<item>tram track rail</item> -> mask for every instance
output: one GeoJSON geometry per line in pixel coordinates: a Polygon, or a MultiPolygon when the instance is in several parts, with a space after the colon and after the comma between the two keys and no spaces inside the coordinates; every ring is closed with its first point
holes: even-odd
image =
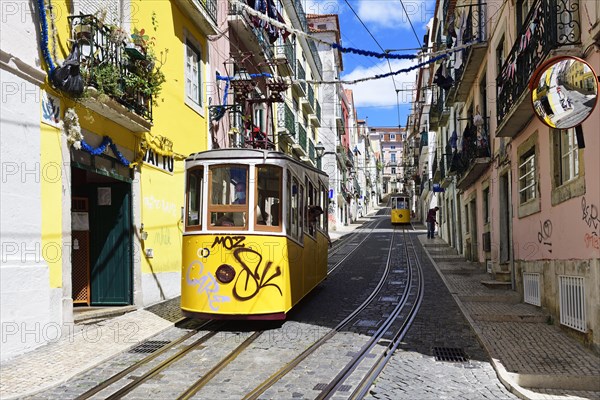
{"type": "Polygon", "coordinates": [[[350,399],[362,399],[392,356],[411,326],[418,312],[422,302],[424,289],[423,271],[417,256],[412,237],[406,234],[406,230],[403,228],[404,239],[410,238],[410,246],[405,246],[404,251],[407,261],[410,284],[406,286],[402,298],[382,325],[346,366],[339,373],[321,392],[315,399],[330,399],[346,380],[350,377],[353,372],[380,341],[388,331],[393,329],[392,325],[407,308],[406,316],[402,319],[400,328],[393,333],[393,338],[388,345],[386,350],[379,355],[365,376],[361,378],[353,393],[351,394],[350,399]],[[411,297],[411,290],[417,291],[411,297]],[[414,260],[411,264],[411,252],[414,260]],[[414,296],[414,301],[409,301],[414,296]]]}
{"type": "Polygon", "coordinates": [[[297,367],[303,361],[313,354],[316,350],[329,341],[337,334],[345,328],[351,325],[351,323],[359,319],[362,312],[375,302],[390,274],[391,266],[391,260],[394,247],[395,227],[391,238],[385,267],[381,277],[376,286],[368,297],[357,308],[325,335],[320,338],[307,348],[303,352],[287,363],[281,368],[243,397],[244,400],[250,400],[257,399],[267,390],[277,383],[286,375],[297,367]]]}
{"type": "MultiPolygon", "coordinates": [[[[84,400],[90,398],[115,384],[125,378],[130,374],[155,359],[169,351],[172,350],[204,329],[213,325],[213,321],[206,321],[195,329],[166,344],[156,351],[140,360],[123,370],[115,374],[109,378],[76,397],[76,400],[84,400]]],[[[217,333],[217,331],[211,331],[200,338],[191,344],[176,352],[176,354],[168,358],[153,368],[147,373],[136,379],[132,382],[106,398],[109,399],[115,399],[120,398],[148,380],[161,371],[209,339],[217,333]]],[[[175,322],[174,326],[190,320],[185,317],[175,322]]]]}
{"type": "MultiPolygon", "coordinates": [[[[103,398],[112,399],[122,398],[176,363],[182,362],[182,359],[193,351],[198,349],[221,330],[212,324],[222,324],[224,321],[208,321],[200,326],[165,345],[155,352],[116,374],[76,398],[81,400],[87,399],[106,390],[127,378],[133,380],[111,394],[107,393],[103,398]],[[140,376],[131,376],[132,372],[169,351],[173,351],[184,342],[204,330],[210,331],[197,339],[181,348],[140,376]]],[[[243,399],[256,399],[300,364],[320,347],[329,341],[338,333],[360,319],[362,313],[375,303],[390,276],[397,232],[397,227],[394,227],[389,243],[385,265],[380,279],[367,298],[347,316],[333,329],[310,345],[297,356],[248,393],[243,399]]],[[[360,351],[340,371],[322,391],[318,398],[328,398],[337,391],[342,384],[376,345],[390,328],[395,317],[405,308],[409,295],[409,279],[400,300],[393,313],[375,333],[369,342],[363,345],[360,351]]],[[[244,342],[220,358],[214,366],[188,387],[181,389],[180,395],[174,395],[173,398],[188,399],[194,396],[250,346],[265,331],[257,330],[249,333],[244,342]]],[[[341,265],[363,244],[385,219],[377,218],[370,222],[371,229],[348,254],[331,269],[328,274],[341,265]]],[[[370,388],[369,379],[374,379],[383,367],[373,366],[360,386],[361,391],[355,391],[359,397],[364,395],[361,390],[370,388]]],[[[396,347],[390,347],[384,354],[393,353],[404,334],[396,334],[392,344],[396,347]]],[[[404,322],[404,333],[409,327],[412,319],[404,322]]],[[[379,362],[385,358],[381,355],[377,365],[386,365],[379,362]]],[[[404,252],[408,254],[407,247],[404,252]]],[[[413,246],[412,251],[416,254],[413,246]]]]}

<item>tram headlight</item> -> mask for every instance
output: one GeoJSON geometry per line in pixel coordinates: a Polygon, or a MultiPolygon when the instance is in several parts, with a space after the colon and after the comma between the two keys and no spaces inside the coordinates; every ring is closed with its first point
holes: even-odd
{"type": "Polygon", "coordinates": [[[234,279],[235,275],[235,271],[233,267],[227,264],[223,264],[217,268],[216,273],[216,277],[218,281],[225,284],[230,282],[234,279]]]}

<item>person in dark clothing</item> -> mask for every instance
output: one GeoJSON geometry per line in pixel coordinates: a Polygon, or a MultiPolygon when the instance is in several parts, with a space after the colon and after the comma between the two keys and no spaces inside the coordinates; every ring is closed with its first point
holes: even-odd
{"type": "Polygon", "coordinates": [[[435,208],[429,209],[426,220],[427,224],[427,237],[433,239],[435,234],[435,226],[437,223],[436,218],[436,214],[439,209],[440,208],[436,206],[435,208]]]}

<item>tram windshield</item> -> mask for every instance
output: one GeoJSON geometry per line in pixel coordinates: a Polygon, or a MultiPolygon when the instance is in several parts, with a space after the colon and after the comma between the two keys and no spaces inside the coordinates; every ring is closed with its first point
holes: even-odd
{"type": "Polygon", "coordinates": [[[209,218],[211,226],[224,226],[247,227],[248,172],[248,166],[237,166],[225,165],[223,166],[213,166],[210,168],[209,187],[209,218]]]}

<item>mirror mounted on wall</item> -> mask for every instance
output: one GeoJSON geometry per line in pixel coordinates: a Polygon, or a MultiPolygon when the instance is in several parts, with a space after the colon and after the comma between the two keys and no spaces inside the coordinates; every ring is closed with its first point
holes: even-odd
{"type": "Polygon", "coordinates": [[[540,65],[533,74],[529,84],[533,108],[538,118],[545,124],[552,128],[565,129],[576,127],[591,115],[597,103],[598,91],[598,77],[592,67],[585,61],[579,58],[570,56],[553,58],[540,65]]]}

